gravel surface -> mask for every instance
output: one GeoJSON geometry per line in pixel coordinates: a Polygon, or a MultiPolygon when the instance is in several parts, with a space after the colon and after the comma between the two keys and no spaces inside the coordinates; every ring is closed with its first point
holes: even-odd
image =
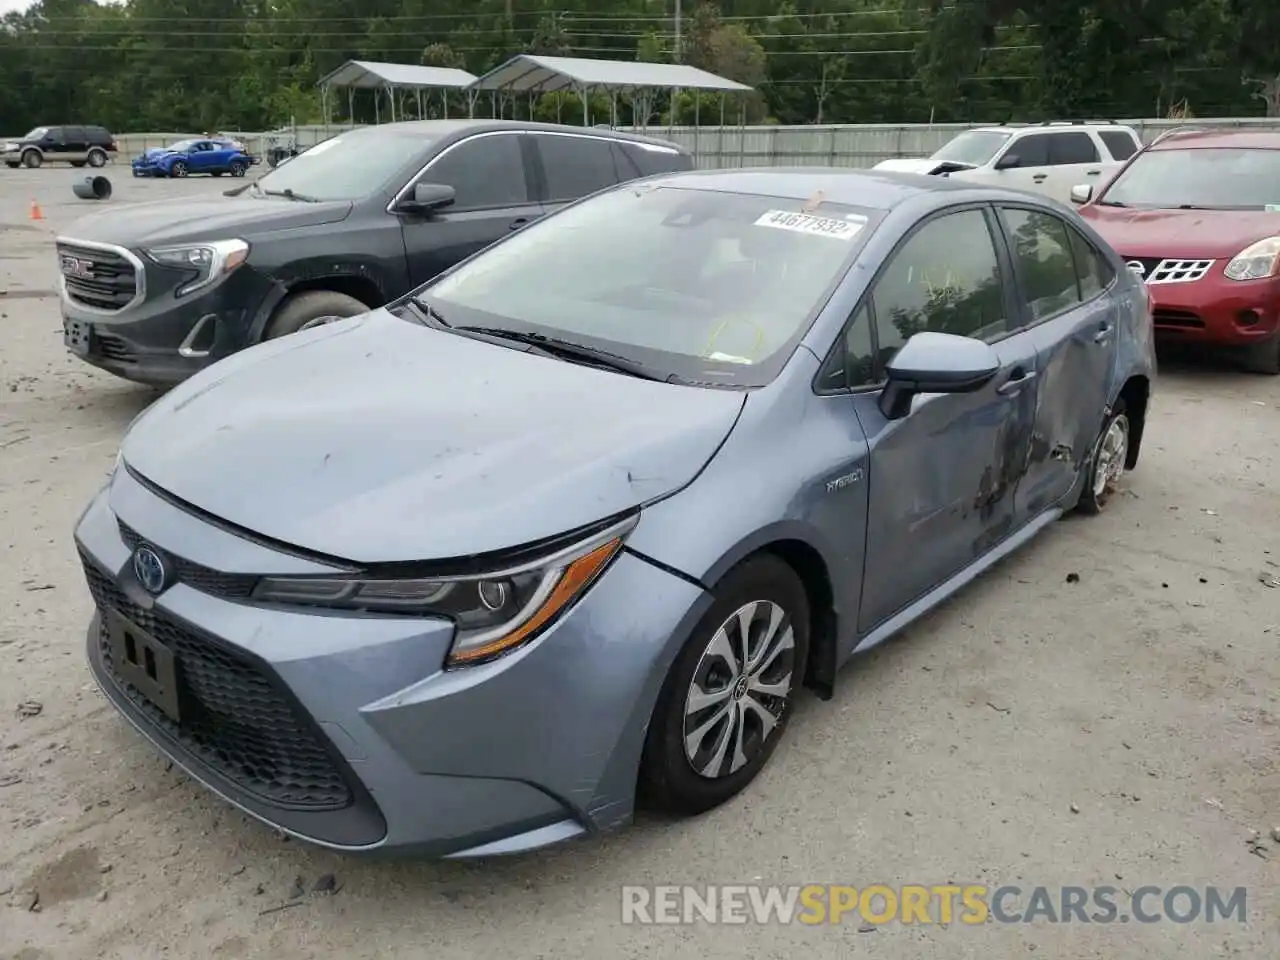
{"type": "MultiPolygon", "coordinates": [[[[1064,521],[900,638],[845,668],[833,703],[806,697],[770,768],[744,797],[702,818],[676,824],[646,821],[614,836],[513,860],[474,864],[361,862],[282,840],[178,775],[113,712],[93,685],[82,654],[90,604],[70,538],[74,521],[109,469],[124,427],[155,394],[95,372],[66,354],[61,344],[52,236],[94,205],[74,198],[69,187],[85,170],[0,171],[0,571],[0,959],[195,958],[599,957],[608,958],[870,957],[911,959],[1279,957],[1280,691],[1280,381],[1201,364],[1165,364],[1140,465],[1107,515],[1064,521]],[[887,926],[623,926],[621,885],[743,883],[946,884],[1249,887],[1248,923],[887,926]],[[33,198],[46,219],[28,219],[33,198]]],[[[114,204],[217,192],[230,180],[136,181],[113,166],[114,204]]]]}

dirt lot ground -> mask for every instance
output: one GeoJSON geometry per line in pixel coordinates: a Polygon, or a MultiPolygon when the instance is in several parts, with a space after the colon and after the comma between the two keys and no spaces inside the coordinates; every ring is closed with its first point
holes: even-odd
{"type": "MultiPolygon", "coordinates": [[[[110,467],[123,429],[154,394],[92,371],[63,353],[51,238],[92,205],[73,199],[69,186],[82,170],[0,171],[0,646],[0,958],[372,958],[477,956],[651,958],[825,957],[932,958],[1280,957],[1280,845],[1268,838],[1280,821],[1280,594],[1259,576],[1280,577],[1280,381],[1211,366],[1170,364],[1163,370],[1142,462],[1110,513],[1096,520],[1068,519],[903,637],[846,668],[833,703],[807,699],[767,774],[741,799],[701,819],[675,824],[644,822],[621,834],[515,860],[460,865],[357,862],[280,839],[178,776],[109,708],[92,683],[82,655],[89,600],[70,540],[73,522],[110,467]],[[622,884],[811,883],[1070,885],[1248,887],[1248,923],[941,926],[623,926],[622,884]],[[333,896],[310,892],[326,873],[336,879],[333,896]],[[31,199],[39,201],[46,220],[28,220],[31,199]]],[[[215,192],[229,181],[135,182],[116,167],[114,203],[215,192]]]]}

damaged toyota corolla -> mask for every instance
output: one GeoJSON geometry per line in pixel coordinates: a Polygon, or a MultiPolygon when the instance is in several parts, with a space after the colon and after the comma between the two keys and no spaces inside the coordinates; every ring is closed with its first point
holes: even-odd
{"type": "Polygon", "coordinates": [[[86,641],[92,672],[111,702],[155,746],[214,793],[285,833],[341,851],[471,857],[523,851],[626,824],[640,801],[683,815],[709,810],[745,789],[777,748],[802,688],[829,698],[840,664],[899,630],[1068,511],[1101,512],[1124,469],[1135,467],[1154,373],[1149,300],[1142,284],[1073,212],[1024,194],[905,174],[820,170],[690,172],[646,179],[589,197],[480,253],[386,307],[245,350],[198,374],[156,402],[128,430],[113,477],[81,516],[75,536],[96,608],[86,641]]]}

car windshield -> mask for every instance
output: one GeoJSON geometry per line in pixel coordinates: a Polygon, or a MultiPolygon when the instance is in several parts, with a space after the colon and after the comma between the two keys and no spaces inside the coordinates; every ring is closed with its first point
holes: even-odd
{"type": "Polygon", "coordinates": [[[184,140],[173,144],[167,149],[177,152],[185,152],[189,151],[195,146],[198,141],[194,140],[184,140]]]}
{"type": "Polygon", "coordinates": [[[728,386],[763,386],[775,377],[880,217],[878,211],[841,205],[672,187],[636,186],[620,188],[576,204],[506,240],[417,292],[450,326],[475,325],[560,339],[622,356],[663,377],[728,386]]]}
{"type": "Polygon", "coordinates": [[[28,132],[22,139],[27,140],[39,139],[45,135],[48,130],[46,127],[37,127],[28,132]]]}
{"type": "Polygon", "coordinates": [[[1110,185],[1099,198],[1099,202],[1127,206],[1157,208],[1261,209],[1280,204],[1280,150],[1227,148],[1155,149],[1137,157],[1110,185]]]}
{"type": "Polygon", "coordinates": [[[1000,149],[1010,138],[1010,134],[993,131],[968,131],[958,135],[934,153],[930,159],[960,163],[975,166],[982,166],[991,160],[1000,149]]]}
{"type": "Polygon", "coordinates": [[[323,141],[304,151],[260,179],[257,184],[263,192],[282,194],[286,191],[314,200],[358,200],[370,195],[385,185],[389,178],[429,146],[432,138],[421,134],[389,133],[373,130],[363,130],[339,135],[323,141]]]}

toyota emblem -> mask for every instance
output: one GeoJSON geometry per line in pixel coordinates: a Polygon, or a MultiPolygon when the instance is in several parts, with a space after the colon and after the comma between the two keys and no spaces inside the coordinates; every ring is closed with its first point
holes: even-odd
{"type": "Polygon", "coordinates": [[[134,551],[132,559],[132,566],[135,576],[142,587],[153,595],[161,593],[166,587],[169,575],[168,569],[159,553],[147,545],[141,545],[134,551]]]}

